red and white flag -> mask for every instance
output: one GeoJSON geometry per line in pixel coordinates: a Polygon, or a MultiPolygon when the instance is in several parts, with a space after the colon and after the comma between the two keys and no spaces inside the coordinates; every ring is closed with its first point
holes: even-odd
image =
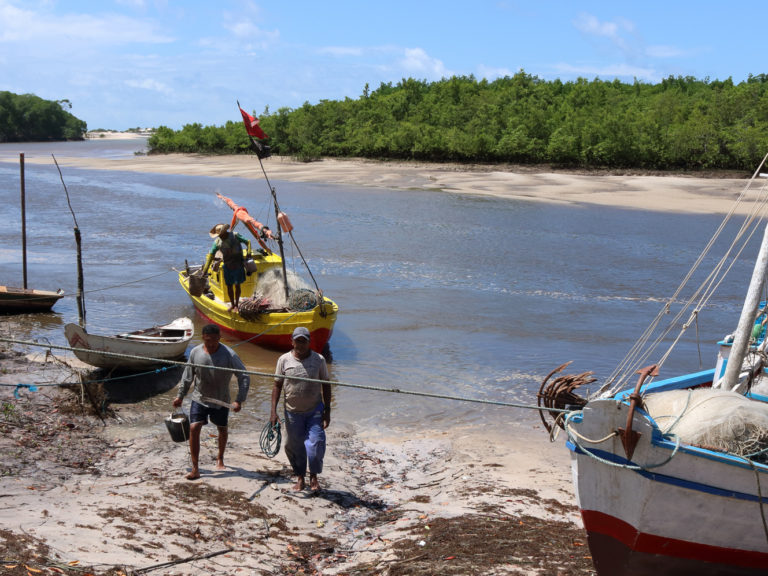
{"type": "Polygon", "coordinates": [[[258,118],[255,118],[239,107],[246,130],[249,136],[259,139],[268,139],[268,136],[260,127],[258,118]]]}

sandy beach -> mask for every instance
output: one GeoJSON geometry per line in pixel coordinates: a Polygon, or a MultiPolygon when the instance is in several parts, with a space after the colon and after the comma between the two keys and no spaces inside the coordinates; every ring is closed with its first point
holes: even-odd
{"type": "MultiPolygon", "coordinates": [[[[262,161],[271,181],[318,182],[364,187],[378,187],[390,189],[420,189],[469,194],[489,195],[513,199],[554,202],[569,204],[587,204],[667,212],[725,214],[731,209],[751,174],[706,177],[695,175],[600,172],[588,173],[550,169],[546,167],[444,164],[353,159],[324,159],[314,162],[298,162],[289,158],[273,156],[262,161]]],[[[60,165],[94,169],[115,170],[222,177],[263,178],[263,172],[256,156],[209,156],[189,154],[137,155],[128,159],[105,159],[56,157],[60,165]]],[[[750,209],[749,197],[736,210],[742,214],[750,209]]],[[[50,157],[27,158],[27,162],[50,162],[50,157]]],[[[111,134],[111,138],[140,137],[136,135],[111,134]]]]}
{"type": "Polygon", "coordinates": [[[5,350],[2,354],[0,441],[0,548],[5,574],[143,574],[186,575],[221,574],[591,574],[591,564],[572,491],[567,453],[561,440],[551,444],[543,428],[520,429],[511,424],[493,432],[455,429],[431,436],[416,433],[407,438],[376,438],[336,418],[328,430],[329,446],[319,495],[291,491],[293,479],[283,453],[270,460],[259,448],[258,431],[231,432],[223,471],[214,470],[217,431],[209,426],[203,430],[200,480],[191,482],[182,477],[190,465],[185,443],[174,443],[166,430],[138,434],[130,407],[120,406],[94,416],[88,398],[100,403],[98,386],[83,391],[78,384],[77,361],[59,361],[39,351],[27,356],[5,350]],[[21,382],[38,386],[38,390],[14,387],[21,382]],[[51,385],[64,382],[73,384],[68,390],[51,385]]]}
{"type": "MultiPolygon", "coordinates": [[[[151,574],[186,575],[221,574],[594,574],[570,479],[569,457],[562,436],[551,443],[543,426],[505,425],[494,430],[454,429],[430,435],[419,429],[406,438],[382,438],[354,426],[337,413],[329,429],[329,446],[320,496],[293,492],[289,467],[283,453],[270,460],[259,450],[258,430],[231,432],[225,471],[214,471],[216,430],[204,428],[201,456],[202,478],[194,483],[183,479],[190,463],[187,445],[174,443],[163,428],[148,434],[137,434],[130,408],[123,406],[95,416],[80,386],[77,366],[60,363],[37,349],[29,358],[0,346],[0,455],[0,545],[6,574],[84,574],[151,574]],[[40,386],[37,392],[15,386],[21,382],[40,386]],[[71,391],[46,385],[71,382],[71,391]]],[[[594,175],[530,168],[448,165],[327,159],[309,164],[275,157],[263,161],[270,179],[393,189],[423,189],[540,201],[694,213],[728,213],[747,179],[621,174],[594,175]]],[[[174,154],[115,159],[56,157],[61,167],[252,178],[264,178],[257,158],[245,156],[202,156],[174,154]]],[[[26,162],[51,162],[49,157],[27,157],[26,162]]]]}

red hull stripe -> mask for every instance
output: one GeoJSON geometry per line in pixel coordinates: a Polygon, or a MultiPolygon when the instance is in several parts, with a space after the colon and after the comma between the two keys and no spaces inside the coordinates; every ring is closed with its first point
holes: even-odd
{"type": "MultiPolygon", "coordinates": [[[[767,570],[768,564],[768,553],[720,547],[642,533],[626,522],[598,511],[582,510],[582,517],[587,534],[599,534],[609,537],[634,552],[707,562],[729,566],[767,570]]],[[[762,526],[756,526],[755,530],[762,530],[762,526]]],[[[593,549],[596,564],[598,560],[593,549]]]]}
{"type": "MultiPolygon", "coordinates": [[[[292,339],[290,334],[273,334],[265,333],[255,338],[253,333],[246,333],[231,329],[214,321],[208,317],[198,309],[196,309],[197,313],[208,322],[216,324],[223,330],[245,341],[248,341],[263,347],[280,351],[287,351],[292,349],[292,339]]],[[[310,348],[319,353],[322,353],[323,349],[330,338],[331,334],[330,330],[323,328],[319,328],[311,332],[311,339],[310,348]]]]}

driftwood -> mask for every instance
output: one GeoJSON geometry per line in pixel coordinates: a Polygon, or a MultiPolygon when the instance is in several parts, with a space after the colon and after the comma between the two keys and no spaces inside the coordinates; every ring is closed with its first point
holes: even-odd
{"type": "Polygon", "coordinates": [[[219,551],[211,552],[206,554],[193,556],[173,561],[166,562],[150,566],[133,571],[129,574],[136,576],[150,572],[159,569],[194,561],[211,558],[220,555],[233,551],[233,548],[228,548],[219,551]]]}

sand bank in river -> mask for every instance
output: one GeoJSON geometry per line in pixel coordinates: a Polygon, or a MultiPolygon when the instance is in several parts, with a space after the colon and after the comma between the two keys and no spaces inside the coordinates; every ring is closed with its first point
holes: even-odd
{"type": "Polygon", "coordinates": [[[337,418],[328,429],[328,451],[319,495],[292,492],[293,480],[284,453],[270,459],[259,450],[259,430],[231,429],[224,471],[215,471],[216,429],[205,426],[201,452],[201,480],[191,482],[182,478],[190,463],[186,444],[173,442],[161,423],[167,414],[157,414],[157,429],[137,429],[130,405],[119,405],[102,419],[84,413],[79,385],[68,392],[50,384],[79,381],[72,369],[37,352],[32,360],[0,347],[0,554],[6,574],[46,573],[111,575],[152,574],[178,575],[283,574],[428,574],[445,573],[556,574],[593,573],[570,482],[568,455],[561,439],[552,445],[541,427],[498,426],[495,430],[454,429],[432,435],[416,429],[410,436],[384,439],[374,437],[337,418]],[[38,385],[38,391],[13,387],[20,383],[38,385]]]}
{"type": "MultiPolygon", "coordinates": [[[[681,175],[587,174],[528,167],[442,164],[335,159],[327,159],[306,163],[279,157],[272,157],[263,161],[270,180],[332,183],[364,187],[371,186],[393,189],[421,189],[573,204],[588,204],[650,210],[695,213],[727,213],[746,184],[746,178],[710,178],[681,175]]],[[[60,165],[94,169],[121,170],[175,174],[255,178],[264,178],[261,168],[255,156],[208,156],[189,154],[141,155],[126,159],[69,158],[56,156],[60,165]]],[[[49,156],[27,157],[27,162],[50,162],[49,156]]]]}

